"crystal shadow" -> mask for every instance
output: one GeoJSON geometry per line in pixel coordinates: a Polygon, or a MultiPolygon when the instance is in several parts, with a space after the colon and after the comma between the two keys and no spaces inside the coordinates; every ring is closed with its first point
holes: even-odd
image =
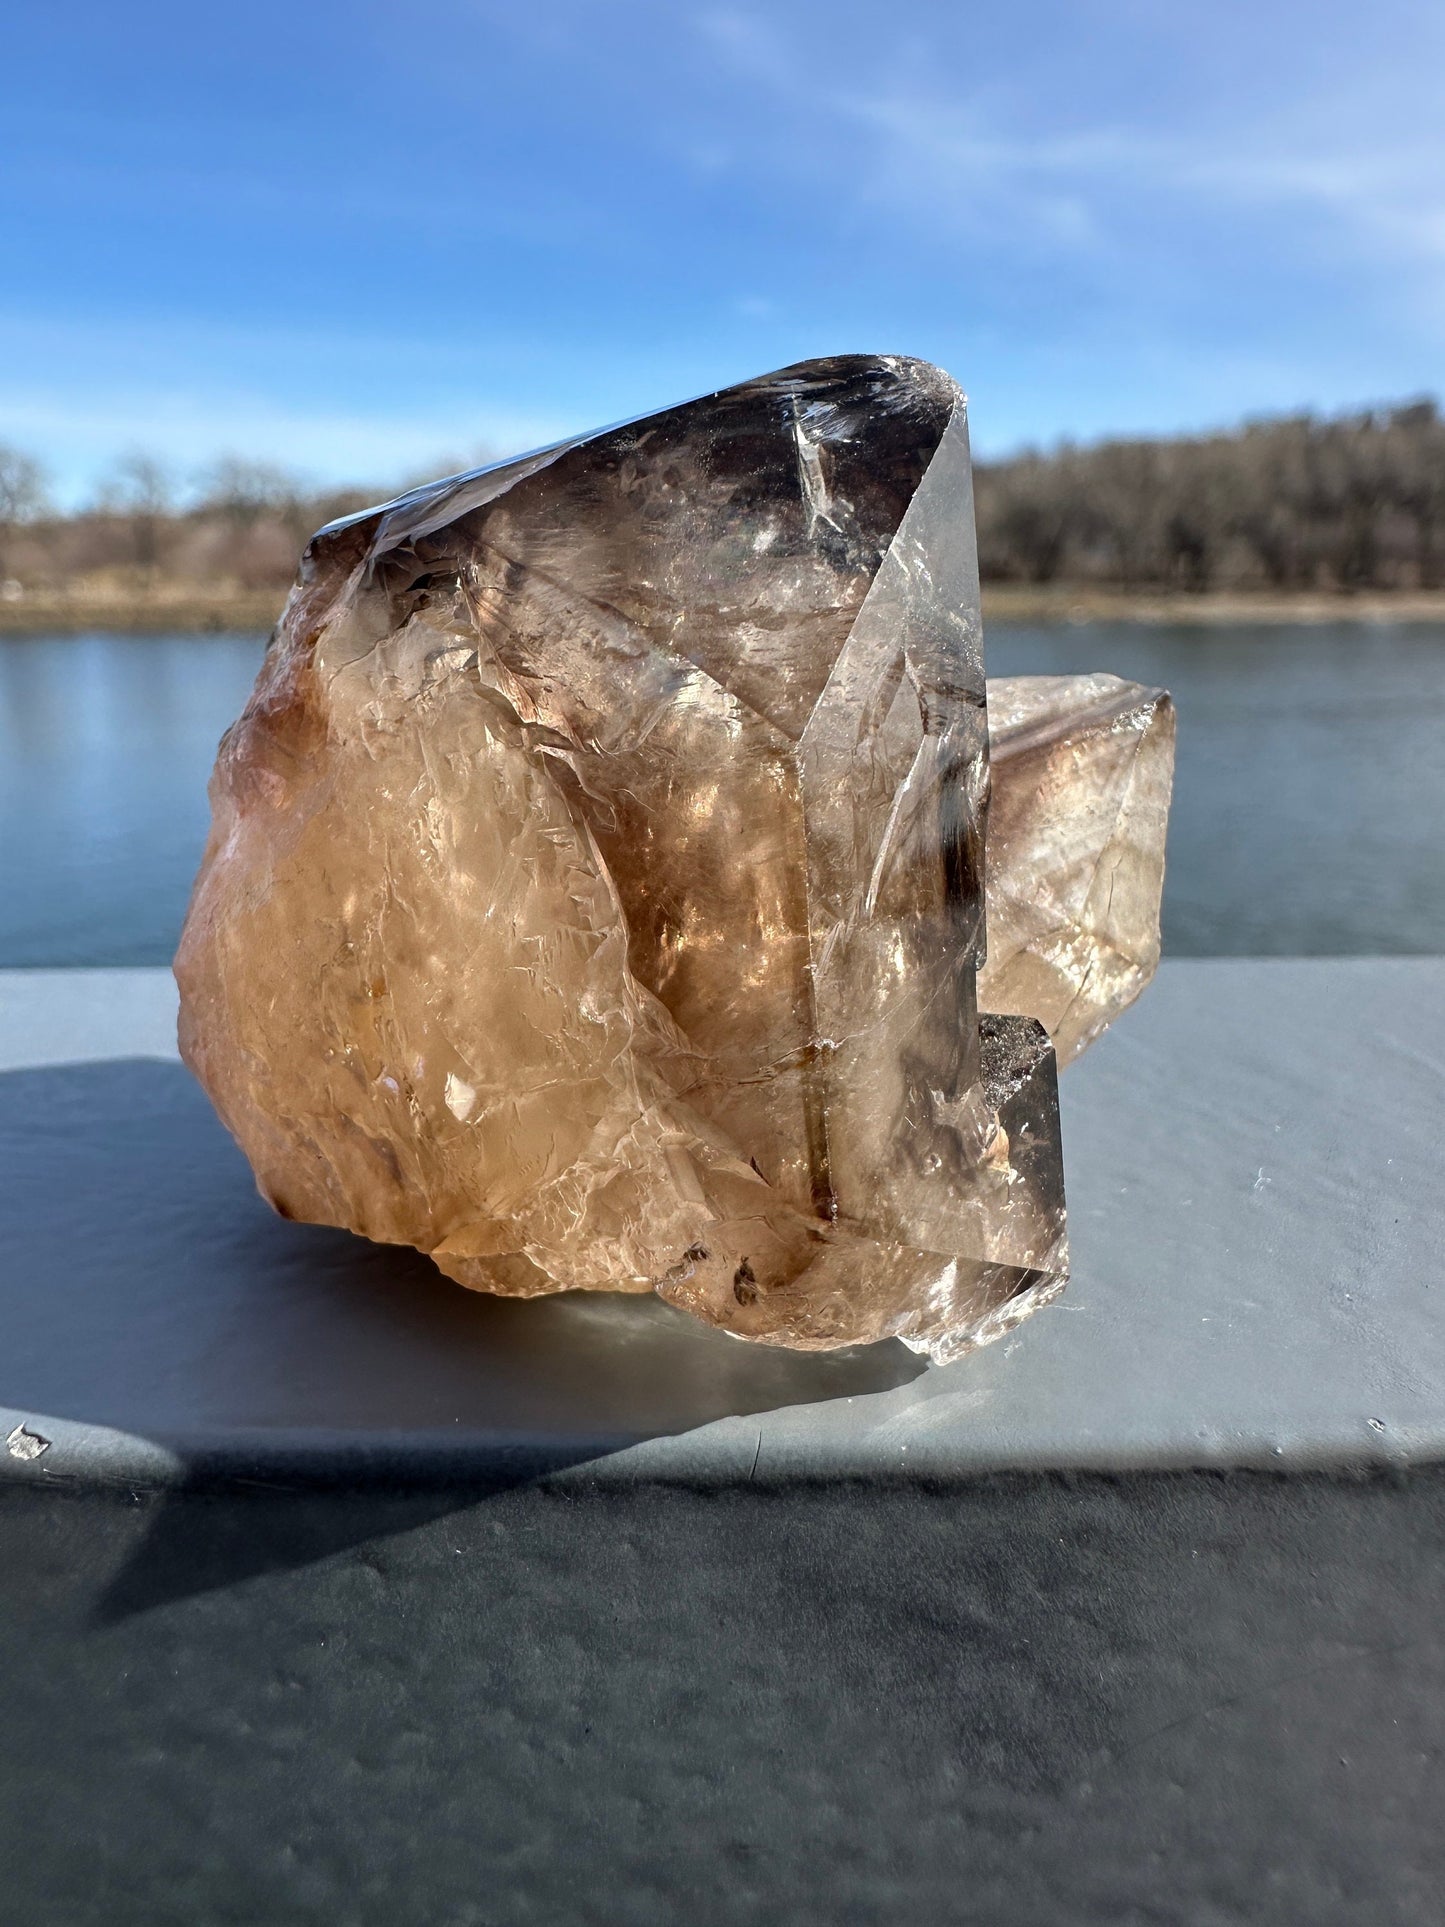
{"type": "MultiPolygon", "coordinates": [[[[117,1580],[116,1600],[224,1583],[277,1560],[304,1559],[449,1508],[446,1489],[497,1490],[730,1416],[888,1389],[914,1378],[922,1364],[897,1344],[813,1357],[740,1346],[654,1301],[585,1294],[525,1303],[458,1292],[416,1253],[277,1219],[256,1195],[246,1164],[181,1066],[136,1060],[8,1073],[0,1078],[0,1155],[8,1175],[0,1201],[4,1358],[0,1365],[0,1401],[26,1413],[108,1428],[165,1445],[183,1467],[183,1492],[242,1482],[279,1488],[358,1481],[375,1495],[375,1506],[311,1507],[304,1541],[201,1543],[192,1522],[171,1546],[163,1506],[139,1571],[117,1580]]],[[[80,1477],[111,1478],[101,1446],[80,1477]]]]}

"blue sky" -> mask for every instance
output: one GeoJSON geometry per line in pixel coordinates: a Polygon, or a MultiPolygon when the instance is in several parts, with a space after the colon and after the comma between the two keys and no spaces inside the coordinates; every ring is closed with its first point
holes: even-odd
{"type": "Polygon", "coordinates": [[[1293,406],[1333,407],[1439,389],[1445,328],[1445,7],[1408,0],[1210,0],[1015,0],[1005,5],[776,0],[765,6],[579,0],[180,4],[12,8],[0,77],[0,436],[45,458],[65,496],[80,498],[118,454],[144,445],[186,472],[223,451],[284,462],[320,480],[382,482],[644,410],[812,354],[863,348],[920,354],[947,366],[970,391],[976,447],[990,453],[1060,437],[1205,426],[1293,406]]]}

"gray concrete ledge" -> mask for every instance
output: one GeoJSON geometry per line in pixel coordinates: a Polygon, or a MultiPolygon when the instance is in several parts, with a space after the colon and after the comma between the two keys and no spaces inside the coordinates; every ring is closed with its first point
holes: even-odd
{"type": "Polygon", "coordinates": [[[246,1167],[173,1054],[173,994],[167,972],[0,972],[0,1407],[0,1437],[21,1426],[0,1473],[25,1480],[185,1482],[203,1477],[480,1478],[506,1484],[547,1472],[605,1480],[960,1479],[995,1470],[1384,1465],[1445,1458],[1445,1213],[1439,1172],[1445,1127],[1445,962],[1412,960],[1177,962],[1062,1083],[1074,1278],[1066,1297],[987,1352],[929,1371],[899,1346],[807,1359],[737,1344],[651,1302],[590,1296],[509,1304],[461,1293],[415,1255],[276,1220],[255,1196],[246,1167]]]}

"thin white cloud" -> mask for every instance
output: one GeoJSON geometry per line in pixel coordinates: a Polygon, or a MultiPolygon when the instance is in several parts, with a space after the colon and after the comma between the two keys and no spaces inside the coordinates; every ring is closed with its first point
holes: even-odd
{"type": "Polygon", "coordinates": [[[973,112],[941,109],[934,102],[896,98],[834,101],[836,112],[882,133],[886,143],[878,185],[894,197],[906,186],[932,211],[966,192],[992,201],[991,225],[1025,216],[1045,241],[1086,248],[1102,245],[1127,217],[1132,203],[1169,196],[1198,205],[1325,218],[1342,240],[1428,270],[1445,263],[1445,140],[1434,150],[1414,143],[1371,151],[1279,141],[1268,129],[1238,135],[1228,143],[1198,132],[1167,138],[1153,132],[1104,127],[1056,139],[1008,140],[989,134],[973,112]]]}
{"type": "Polygon", "coordinates": [[[1182,213],[1255,213],[1329,224],[1336,245],[1366,259],[1387,255],[1435,304],[1445,293],[1445,125],[1433,104],[1433,82],[1422,93],[1401,45],[1377,74],[1360,73],[1342,48],[1335,82],[1325,87],[1304,78],[1252,109],[1232,92],[1191,91],[1188,76],[1176,77],[1177,113],[1141,97],[1137,118],[1122,117],[1107,88],[1097,87],[1100,118],[1090,125],[1086,90],[1070,97],[1067,128],[1019,133],[1020,103],[990,76],[975,84],[966,68],[954,87],[938,80],[948,61],[915,42],[903,62],[883,58],[872,86],[841,83],[771,21],[742,10],[715,10],[697,22],[708,47],[738,81],[769,101],[782,133],[768,148],[768,162],[831,179],[836,194],[937,230],[1011,237],[1016,247],[1110,252],[1142,210],[1175,200],[1182,213]]]}

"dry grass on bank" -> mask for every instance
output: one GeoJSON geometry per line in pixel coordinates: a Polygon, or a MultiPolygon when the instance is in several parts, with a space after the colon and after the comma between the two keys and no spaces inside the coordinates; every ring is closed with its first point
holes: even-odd
{"type": "MultiPolygon", "coordinates": [[[[1063,622],[1134,622],[1160,624],[1375,622],[1423,621],[1445,623],[1445,591],[1400,591],[1375,594],[1230,592],[1191,594],[1114,590],[1097,586],[993,584],[984,587],[983,606],[986,621],[1063,622]]],[[[142,633],[264,633],[272,629],[284,601],[284,593],[221,581],[207,583],[175,578],[143,579],[119,571],[77,580],[65,588],[28,590],[15,600],[0,599],[0,635],[79,634],[91,631],[142,633]]]]}

